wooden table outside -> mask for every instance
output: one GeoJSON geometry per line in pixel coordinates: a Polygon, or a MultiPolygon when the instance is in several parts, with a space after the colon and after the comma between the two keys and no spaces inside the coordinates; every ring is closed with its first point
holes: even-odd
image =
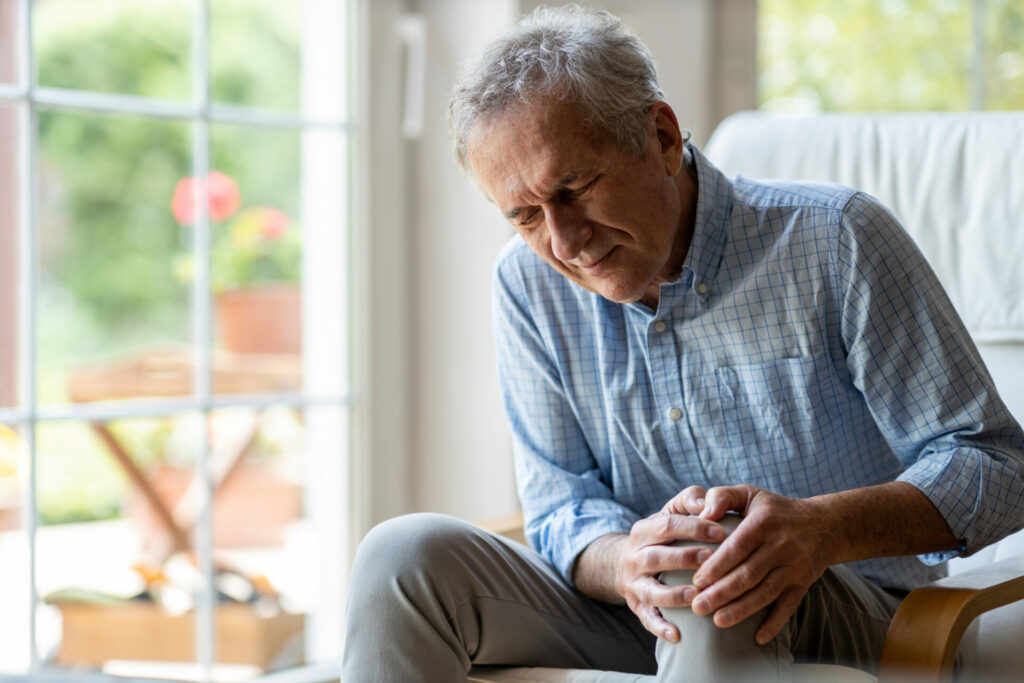
{"type": "MultiPolygon", "coordinates": [[[[138,353],[110,362],[78,368],[69,376],[68,391],[71,401],[79,403],[142,398],[190,397],[193,392],[195,366],[192,351],[186,348],[163,348],[138,353]]],[[[211,384],[214,395],[295,392],[301,389],[301,357],[297,355],[242,354],[214,351],[211,361],[211,384]]],[[[135,486],[144,496],[168,534],[171,546],[167,554],[190,549],[189,534],[197,522],[195,499],[199,492],[194,483],[173,510],[168,507],[123,444],[110,429],[109,420],[93,420],[90,425],[135,486]]],[[[258,432],[259,412],[255,410],[242,434],[229,442],[216,444],[209,460],[214,496],[231,476],[253,443],[258,432]]]]}

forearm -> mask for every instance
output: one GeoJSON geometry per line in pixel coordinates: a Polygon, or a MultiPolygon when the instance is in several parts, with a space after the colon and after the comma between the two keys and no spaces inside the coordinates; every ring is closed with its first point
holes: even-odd
{"type": "Polygon", "coordinates": [[[572,576],[574,584],[579,591],[590,598],[608,603],[621,604],[626,601],[616,588],[618,565],[621,557],[628,547],[629,534],[614,533],[603,536],[595,540],[580,553],[573,567],[572,576]]]}
{"type": "Polygon", "coordinates": [[[955,548],[961,544],[939,512],[924,494],[913,485],[903,482],[889,483],[819,496],[808,499],[828,523],[831,551],[828,564],[836,564],[879,557],[922,554],[955,548]]]}

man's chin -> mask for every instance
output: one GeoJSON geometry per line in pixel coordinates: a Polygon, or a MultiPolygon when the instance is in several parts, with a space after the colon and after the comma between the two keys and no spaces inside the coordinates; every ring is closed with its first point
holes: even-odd
{"type": "Polygon", "coordinates": [[[611,302],[621,304],[626,304],[638,302],[643,298],[644,290],[639,290],[635,287],[624,287],[602,282],[589,289],[611,302]]]}

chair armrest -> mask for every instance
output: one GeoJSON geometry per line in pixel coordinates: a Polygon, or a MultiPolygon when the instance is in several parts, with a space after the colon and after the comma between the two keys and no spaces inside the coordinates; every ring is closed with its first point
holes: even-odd
{"type": "Polygon", "coordinates": [[[524,532],[524,522],[522,512],[518,512],[513,514],[481,521],[477,524],[487,530],[506,537],[514,541],[527,545],[524,532]]]}
{"type": "Polygon", "coordinates": [[[1013,558],[942,579],[914,590],[906,597],[898,609],[888,631],[882,654],[879,681],[902,681],[911,676],[913,681],[951,681],[953,665],[961,638],[970,622],[985,612],[1024,599],[1024,555],[1013,558]]]}

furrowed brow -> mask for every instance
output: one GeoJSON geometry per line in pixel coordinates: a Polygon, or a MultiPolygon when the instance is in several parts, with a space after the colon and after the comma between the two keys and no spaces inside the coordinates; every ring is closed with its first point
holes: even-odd
{"type": "MultiPolygon", "coordinates": [[[[576,181],[583,172],[582,170],[573,170],[568,173],[559,180],[555,187],[548,195],[548,197],[554,197],[566,188],[570,184],[576,181]]],[[[504,213],[506,220],[513,220],[522,212],[525,207],[516,207],[504,213]]]]}

